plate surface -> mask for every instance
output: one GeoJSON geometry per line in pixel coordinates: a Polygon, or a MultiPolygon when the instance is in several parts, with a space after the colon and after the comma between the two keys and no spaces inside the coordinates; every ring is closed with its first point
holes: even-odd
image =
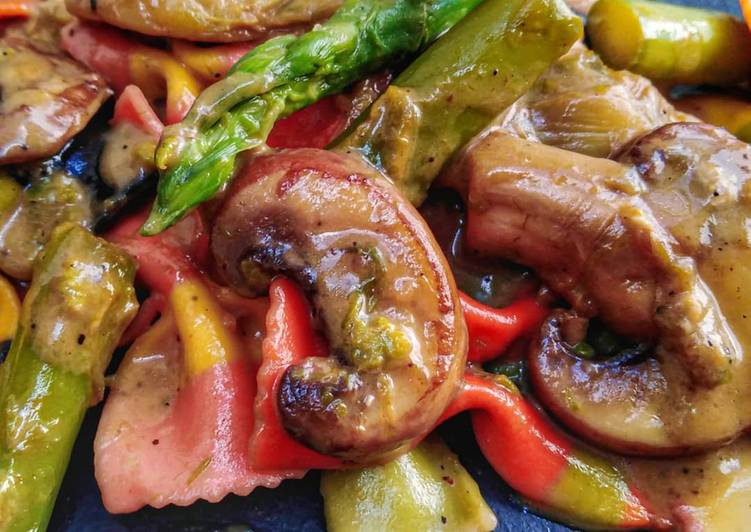
{"type": "MultiPolygon", "coordinates": [[[[302,480],[284,482],[277,490],[260,488],[247,497],[230,496],[218,504],[198,503],[186,508],[146,509],[132,514],[116,516],[108,514],[103,507],[93,472],[92,444],[101,408],[97,407],[88,413],[60,493],[49,530],[63,532],[171,532],[244,532],[252,529],[257,532],[325,532],[322,502],[318,489],[318,473],[311,473],[302,480]]],[[[482,492],[499,519],[498,531],[519,532],[562,532],[572,530],[539,517],[527,511],[485,461],[476,445],[466,416],[460,416],[441,427],[440,432],[481,487],[482,492]]],[[[736,0],[672,0],[673,3],[720,9],[740,15],[736,0]]]]}

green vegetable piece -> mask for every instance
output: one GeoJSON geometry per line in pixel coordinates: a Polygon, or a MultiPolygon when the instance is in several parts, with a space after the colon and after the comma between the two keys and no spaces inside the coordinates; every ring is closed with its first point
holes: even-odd
{"type": "Polygon", "coordinates": [[[49,176],[37,180],[21,192],[11,185],[12,179],[5,177],[0,184],[0,192],[4,197],[0,201],[0,270],[15,278],[26,280],[31,279],[34,260],[44,247],[56,226],[60,224],[70,222],[89,227],[93,224],[90,192],[82,182],[61,172],[57,172],[49,176]]]}
{"type": "Polygon", "coordinates": [[[622,528],[624,523],[628,521],[631,510],[623,503],[634,498],[631,489],[618,468],[607,460],[589,452],[581,450],[573,452],[568,461],[569,465],[561,475],[559,480],[549,496],[557,507],[568,509],[562,517],[566,520],[587,528],[606,529],[622,528]]]}
{"type": "Polygon", "coordinates": [[[148,235],[159,233],[174,223],[191,208],[211,198],[231,179],[237,154],[263,145],[276,120],[307,106],[328,95],[339,92],[367,74],[414,53],[437,38],[482,0],[347,0],[332,18],[299,37],[288,35],[271,39],[240,59],[227,78],[213,85],[201,94],[183,122],[167,128],[156,154],[157,167],[163,172],[152,213],[141,231],[148,235]]]}
{"type": "Polygon", "coordinates": [[[404,362],[409,356],[412,346],[406,334],[388,318],[374,313],[377,301],[377,285],[384,272],[385,264],[379,251],[375,248],[362,248],[354,247],[348,251],[358,255],[365,266],[361,276],[359,289],[352,293],[350,297],[349,308],[342,325],[344,336],[344,345],[345,355],[353,365],[361,369],[377,369],[387,367],[392,363],[404,362]]]}
{"type": "Polygon", "coordinates": [[[368,298],[363,292],[355,292],[351,298],[350,308],[343,325],[347,355],[355,366],[359,368],[372,370],[387,367],[392,363],[403,362],[408,359],[412,346],[405,332],[401,330],[390,320],[384,316],[371,316],[372,309],[368,308],[368,298]]]}
{"type": "Polygon", "coordinates": [[[574,353],[578,356],[585,359],[593,359],[597,354],[593,346],[586,342],[578,342],[573,348],[574,353]]]}
{"type": "Polygon", "coordinates": [[[630,70],[657,81],[675,84],[708,84],[727,85],[747,80],[751,74],[751,36],[746,25],[729,14],[642,0],[599,0],[590,11],[587,23],[587,33],[594,49],[611,68],[630,70]]]}
{"type": "Polygon", "coordinates": [[[445,444],[435,437],[431,437],[414,450],[385,465],[356,470],[324,472],[321,483],[328,532],[352,532],[378,530],[387,530],[391,532],[454,531],[487,531],[495,529],[497,520],[482,496],[476,483],[445,444]]]}
{"type": "Polygon", "coordinates": [[[104,371],[122,333],[133,317],[138,307],[134,289],[135,264],[124,252],[73,224],[58,227],[35,265],[33,282],[23,304],[20,324],[7,359],[0,367],[0,530],[11,532],[45,530],[70,456],[87,407],[101,397],[104,371]]]}
{"type": "Polygon", "coordinates": [[[341,150],[359,149],[374,165],[381,167],[414,204],[421,204],[430,185],[453,154],[531,87],[538,77],[582,36],[582,22],[559,0],[487,0],[421,56],[401,74],[372,108],[366,120],[336,145],[341,150]]]}
{"type": "Polygon", "coordinates": [[[508,362],[501,360],[489,362],[483,368],[490,373],[508,378],[515,386],[522,389],[526,389],[527,385],[527,375],[528,371],[526,362],[522,360],[518,361],[508,362]]]}

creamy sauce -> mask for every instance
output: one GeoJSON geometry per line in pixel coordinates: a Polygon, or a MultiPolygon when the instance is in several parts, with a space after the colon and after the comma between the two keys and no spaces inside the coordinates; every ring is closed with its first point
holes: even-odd
{"type": "Polygon", "coordinates": [[[134,343],[120,367],[111,385],[121,397],[130,402],[129,407],[133,415],[130,422],[134,424],[141,423],[146,426],[155,425],[164,420],[169,414],[171,405],[174,404],[182,385],[181,355],[182,345],[176,331],[174,319],[171,315],[166,315],[134,343]]]}
{"type": "Polygon", "coordinates": [[[666,460],[628,459],[622,461],[635,486],[654,509],[663,515],[675,514],[680,529],[731,532],[747,531],[751,525],[751,438],[745,437],[735,443],[708,454],[689,458],[666,460]]]}
{"type": "MultiPolygon", "coordinates": [[[[643,459],[612,456],[612,460],[621,467],[652,510],[662,515],[673,516],[680,530],[732,532],[749,530],[751,521],[751,437],[744,437],[732,444],[707,454],[682,459],[643,459]]],[[[509,263],[481,260],[463,245],[463,224],[461,207],[452,196],[433,193],[421,210],[438,241],[444,249],[460,287],[491,304],[502,307],[520,291],[528,290],[537,283],[530,274],[509,263]]]]}
{"type": "MultiPolygon", "coordinates": [[[[689,253],[695,257],[702,276],[720,303],[724,314],[744,351],[742,359],[735,362],[733,377],[736,383],[724,397],[717,418],[731,418],[733,409],[746,410],[750,388],[748,350],[751,340],[748,324],[751,295],[747,289],[750,272],[751,245],[747,231],[751,217],[748,198],[748,175],[745,161],[750,158],[745,145],[728,140],[709,143],[711,155],[705,154],[707,138],[712,138],[713,133],[697,128],[672,129],[668,127],[643,144],[653,144],[661,158],[660,172],[651,183],[651,191],[647,198],[657,215],[689,253]],[[682,141],[676,148],[674,137],[682,141]]],[[[671,511],[682,519],[680,525],[689,530],[747,531],[751,526],[751,438],[745,436],[733,444],[702,456],[668,461],[629,460],[626,465],[635,480],[658,510],[671,511]]],[[[701,428],[705,430],[717,424],[717,420],[704,419],[701,428]]]]}
{"type": "Polygon", "coordinates": [[[116,191],[122,191],[155,170],[153,160],[156,147],[156,142],[149,133],[144,132],[129,123],[125,122],[114,127],[106,133],[106,140],[99,164],[99,169],[101,177],[106,184],[116,191]]]}

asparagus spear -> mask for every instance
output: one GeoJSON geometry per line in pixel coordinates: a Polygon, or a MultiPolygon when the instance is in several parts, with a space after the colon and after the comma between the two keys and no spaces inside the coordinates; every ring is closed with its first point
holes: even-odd
{"type": "Polygon", "coordinates": [[[358,149],[374,164],[381,167],[414,204],[421,203],[430,185],[451,155],[529,89],[538,77],[582,36],[582,22],[559,0],[486,0],[483,4],[420,57],[400,75],[373,107],[366,120],[338,143],[338,149],[358,149]]]}
{"type": "MultiPolygon", "coordinates": [[[[5,198],[0,198],[0,271],[14,278],[26,280],[31,279],[34,260],[41,253],[53,230],[57,225],[68,222],[74,222],[87,227],[93,226],[92,195],[87,187],[82,181],[61,171],[54,171],[51,175],[33,180],[31,186],[21,189],[17,187],[5,198]]],[[[0,176],[0,188],[11,189],[8,183],[16,184],[10,176],[4,179],[0,176]]]]}
{"type": "Polygon", "coordinates": [[[745,24],[728,14],[701,9],[676,6],[646,0],[599,0],[590,11],[587,24],[587,33],[595,50],[611,68],[631,70],[654,80],[677,84],[731,84],[747,80],[751,74],[751,36],[745,24]]]}
{"type": "Polygon", "coordinates": [[[33,281],[23,304],[19,326],[7,359],[0,367],[0,531],[25,531],[45,530],[87,406],[101,397],[104,372],[121,334],[137,310],[134,288],[135,264],[125,253],[76,225],[66,224],[57,228],[35,266],[33,281]]]}
{"type": "Polygon", "coordinates": [[[231,178],[237,153],[263,145],[276,120],[343,89],[366,74],[415,52],[437,38],[483,0],[347,0],[331,19],[299,37],[290,35],[274,38],[253,50],[237,63],[226,78],[210,87],[201,94],[183,122],[167,128],[156,154],[156,163],[162,174],[153,211],[142,230],[145,235],[153,235],[172,225],[190,208],[212,197],[231,178]]]}

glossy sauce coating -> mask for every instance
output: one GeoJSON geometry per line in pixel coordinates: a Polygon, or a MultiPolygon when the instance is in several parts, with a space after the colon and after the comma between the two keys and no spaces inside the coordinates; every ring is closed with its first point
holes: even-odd
{"type": "Polygon", "coordinates": [[[697,414],[696,429],[700,434],[713,430],[741,428],[751,425],[751,363],[747,350],[750,345],[751,295],[748,289],[751,276],[751,236],[748,232],[751,222],[751,147],[719,128],[705,124],[668,124],[641,138],[620,156],[622,162],[634,164],[649,189],[642,196],[660,222],[676,238],[681,254],[692,257],[703,280],[713,295],[735,339],[737,354],[722,384],[704,396],[691,396],[683,399],[697,414]]]}
{"type": "Polygon", "coordinates": [[[142,0],[66,0],[66,6],[71,13],[80,17],[103,22],[119,27],[149,35],[171,37],[197,41],[231,42],[254,39],[273,29],[310,24],[331,15],[341,4],[341,0],[294,0],[281,2],[277,0],[264,0],[248,2],[241,0],[162,0],[157,2],[142,0]]]}
{"type": "Polygon", "coordinates": [[[532,88],[496,120],[497,126],[522,138],[594,157],[608,158],[614,156],[637,137],[669,122],[695,120],[690,115],[676,110],[650,81],[643,77],[625,70],[617,71],[607,67],[597,55],[579,43],[539,78],[532,88]]]}
{"type": "Polygon", "coordinates": [[[81,181],[58,171],[48,177],[40,179],[19,193],[6,205],[0,207],[0,270],[10,276],[21,280],[30,280],[32,276],[32,267],[37,255],[41,253],[56,226],[65,222],[71,222],[90,227],[93,220],[91,205],[91,193],[81,181]]]}
{"type": "Polygon", "coordinates": [[[0,164],[25,162],[53,155],[63,147],[65,143],[82,130],[111,93],[104,81],[99,75],[89,72],[65,56],[40,52],[32,47],[31,43],[17,37],[6,37],[0,40],[0,140],[0,164]]]}
{"type": "Polygon", "coordinates": [[[655,511],[663,515],[674,515],[677,529],[690,531],[694,530],[732,532],[745,532],[751,516],[751,438],[745,437],[730,445],[703,455],[668,460],[631,458],[623,461],[623,465],[632,481],[655,511]]]}
{"type": "Polygon", "coordinates": [[[332,357],[311,358],[285,372],[278,402],[287,429],[316,450],[363,462],[376,462],[429,431],[455,393],[466,358],[466,334],[455,285],[439,247],[415,210],[387,180],[359,159],[316,150],[294,150],[256,159],[250,164],[230,190],[216,218],[212,238],[212,251],[227,282],[245,295],[265,291],[270,276],[280,273],[294,278],[308,291],[330,345],[332,357]]]}
{"type": "MultiPolygon", "coordinates": [[[[594,375],[595,365],[577,359],[545,343],[552,337],[543,333],[532,357],[533,378],[543,400],[557,415],[583,435],[613,449],[626,452],[672,454],[719,445],[735,437],[748,423],[741,388],[749,379],[733,380],[745,354],[722,306],[702,276],[696,260],[661,223],[647,201],[649,186],[634,169],[611,161],[595,159],[523,141],[496,130],[474,143],[455,171],[468,181],[469,225],[468,242],[487,254],[499,254],[530,266],[584,318],[598,316],[616,332],[636,340],[653,343],[659,366],[655,376],[640,366],[638,381],[623,381],[613,367],[594,375]]],[[[550,324],[553,333],[561,324],[550,324]]]]}

